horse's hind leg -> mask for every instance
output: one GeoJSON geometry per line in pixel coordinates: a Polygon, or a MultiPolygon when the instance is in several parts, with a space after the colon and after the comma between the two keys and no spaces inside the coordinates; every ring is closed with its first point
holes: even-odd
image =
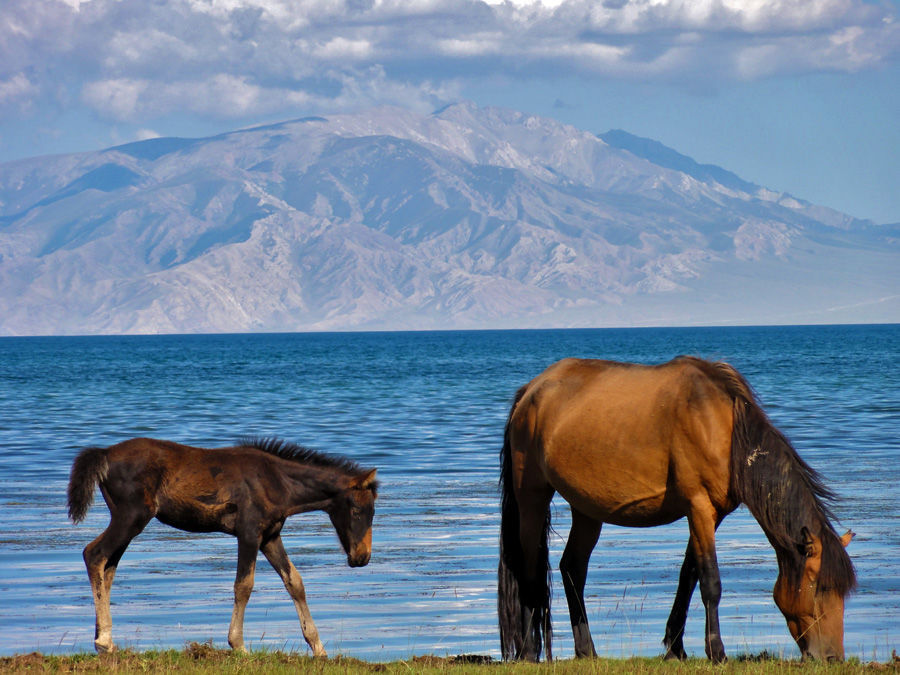
{"type": "Polygon", "coordinates": [[[280,535],[262,545],[262,550],[267,559],[280,576],[296,607],[304,638],[316,657],[326,657],[327,653],[319,637],[318,632],[311,616],[306,600],[305,589],[300,575],[286,553],[280,535]]]}
{"type": "Polygon", "coordinates": [[[117,565],[131,540],[143,530],[150,518],[146,513],[124,513],[121,509],[111,510],[112,517],[109,525],[104,532],[86,546],[83,552],[83,556],[92,589],[96,616],[94,645],[97,652],[109,652],[115,648],[111,635],[112,623],[110,609],[110,592],[117,565]]]}
{"type": "Polygon", "coordinates": [[[670,615],[666,625],[665,637],[663,643],[666,648],[665,659],[675,658],[682,660],[687,658],[683,643],[683,636],[689,607],[692,595],[698,581],[698,568],[692,545],[689,541],[679,576],[678,586],[670,615]]]}
{"type": "Polygon", "coordinates": [[[573,633],[576,657],[597,657],[591,634],[584,604],[584,590],[590,556],[600,534],[602,523],[588,517],[572,508],[572,524],[568,540],[560,562],[560,569],[566,594],[573,633]]]}
{"type": "Polygon", "coordinates": [[[236,651],[246,652],[243,637],[243,627],[245,610],[253,589],[255,572],[256,559],[259,548],[257,541],[245,540],[238,538],[238,554],[237,571],[234,586],[234,606],[228,634],[228,644],[236,651]]]}

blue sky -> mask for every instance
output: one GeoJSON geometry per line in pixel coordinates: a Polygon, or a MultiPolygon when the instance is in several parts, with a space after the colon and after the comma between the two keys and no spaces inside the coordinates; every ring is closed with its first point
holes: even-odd
{"type": "Polygon", "coordinates": [[[112,0],[4,0],[0,8],[0,162],[44,154],[91,150],[153,136],[205,136],[254,124],[389,104],[426,112],[461,99],[549,116],[597,134],[615,127],[658,140],[701,162],[718,164],[751,181],[876,222],[900,222],[900,3],[857,0],[236,0],[159,0],[153,3],[112,0]]]}

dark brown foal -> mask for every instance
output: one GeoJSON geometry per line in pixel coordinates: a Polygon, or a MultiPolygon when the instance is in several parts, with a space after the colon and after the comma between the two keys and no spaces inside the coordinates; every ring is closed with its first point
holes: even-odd
{"type": "Polygon", "coordinates": [[[108,528],[84,548],[84,558],[93,593],[96,612],[95,648],[101,652],[113,650],[109,596],[118,563],[130,543],[154,517],[166,524],[190,532],[224,532],[238,539],[237,572],[234,587],[234,607],[228,634],[228,642],[234,650],[246,651],[243,638],[244,611],[253,588],[257,554],[260,550],[278,573],[295,604],[304,638],[315,656],[327,655],[307,606],[302,579],[286,553],[280,535],[285,520],[291,515],[319,509],[328,513],[351,567],[366,566],[371,556],[371,527],[377,494],[376,469],[363,469],[348,459],[327,455],[274,439],[251,440],[234,447],[214,449],[197,448],[166,441],[137,438],[106,448],[86,448],[74,460],[68,490],[69,516],[76,523],[84,519],[98,485],[111,513],[108,528]]]}

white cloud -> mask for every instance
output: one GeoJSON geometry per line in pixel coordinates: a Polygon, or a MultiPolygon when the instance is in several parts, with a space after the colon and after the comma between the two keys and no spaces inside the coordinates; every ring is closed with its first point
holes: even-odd
{"type": "Polygon", "coordinates": [[[6,80],[0,80],[0,106],[10,103],[19,102],[27,102],[28,98],[36,92],[36,88],[23,73],[17,73],[6,80]]]}
{"type": "Polygon", "coordinates": [[[87,104],[97,110],[105,111],[114,118],[127,119],[133,116],[137,112],[141,94],[151,86],[148,81],[124,79],[110,79],[86,84],[82,90],[83,99],[87,104]]]}
{"type": "Polygon", "coordinates": [[[483,74],[526,77],[531,73],[563,72],[595,77],[633,78],[716,84],[791,73],[828,71],[851,72],[880,66],[900,53],[900,24],[892,7],[859,0],[443,0],[162,0],[152,3],[103,0],[6,0],[0,20],[0,114],[19,111],[29,99],[52,103],[79,98],[99,114],[121,120],[185,111],[236,117],[285,109],[362,101],[388,102],[389,94],[426,103],[446,91],[454,91],[465,78],[483,74]]]}
{"type": "Polygon", "coordinates": [[[251,83],[244,78],[223,74],[199,81],[155,82],[144,80],[103,80],[90,83],[84,87],[84,99],[88,105],[119,121],[135,119],[139,110],[145,116],[163,115],[173,110],[216,118],[254,117],[274,113],[286,108],[330,113],[336,109],[353,109],[390,104],[422,111],[432,110],[443,101],[459,98],[459,88],[452,82],[435,85],[427,81],[413,85],[392,81],[379,66],[359,71],[339,71],[327,74],[337,82],[339,93],[333,96],[316,94],[300,89],[264,87],[251,83]]]}
{"type": "Polygon", "coordinates": [[[137,131],[134,136],[135,140],[139,141],[148,140],[161,137],[161,134],[151,129],[142,128],[137,131]]]}
{"type": "Polygon", "coordinates": [[[373,46],[369,41],[360,39],[346,39],[342,37],[336,37],[329,40],[325,43],[317,47],[313,52],[314,56],[329,61],[341,60],[342,59],[353,61],[361,60],[371,56],[374,51],[373,46]]]}
{"type": "Polygon", "coordinates": [[[502,35],[494,33],[488,35],[474,35],[467,39],[450,38],[438,40],[435,46],[438,52],[448,56],[467,57],[502,54],[505,46],[502,35]]]}

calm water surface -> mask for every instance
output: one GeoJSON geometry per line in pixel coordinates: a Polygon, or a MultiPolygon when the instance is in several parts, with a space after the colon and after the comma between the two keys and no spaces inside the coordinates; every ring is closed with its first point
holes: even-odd
{"type": "MultiPolygon", "coordinates": [[[[476,652],[499,657],[495,602],[498,522],[497,465],[503,427],[514,390],[565,355],[653,363],[684,353],[731,361],[750,380],[773,420],[844,498],[836,509],[842,526],[858,532],[851,549],[861,585],[847,605],[845,644],[848,656],[885,661],[900,644],[900,582],[897,463],[900,447],[900,326],[880,326],[127,337],[0,338],[0,655],[25,652],[66,653],[93,649],[93,608],[80,550],[105,527],[109,515],[99,495],[85,523],[76,527],[66,520],[65,491],[71,461],[79,448],[148,435],[203,446],[228,445],[243,435],[274,435],[378,467],[382,485],[375,522],[374,556],[367,568],[349,569],[325,514],[305,514],[289,520],[282,537],[306,584],[310,607],[328,651],[373,660],[476,652]]],[[[140,649],[181,647],[188,639],[226,644],[236,557],[234,538],[184,533],[154,522],[132,544],[121,562],[113,591],[113,634],[119,646],[140,649]]],[[[638,530],[605,526],[590,566],[585,600],[598,652],[607,655],[657,655],[687,537],[685,522],[663,527],[638,530]]],[[[724,521],[717,537],[723,589],[720,621],[729,654],[766,651],[794,658],[799,654],[770,595],[776,574],[775,556],[753,518],[742,508],[724,521]]],[[[261,558],[245,623],[247,646],[306,651],[292,604],[275,572],[261,558]]],[[[554,589],[556,655],[569,658],[574,651],[558,572],[554,589]]],[[[684,640],[689,653],[703,655],[703,610],[696,593],[684,640]]],[[[568,506],[554,501],[553,565],[557,564],[568,528],[568,506]]]]}

